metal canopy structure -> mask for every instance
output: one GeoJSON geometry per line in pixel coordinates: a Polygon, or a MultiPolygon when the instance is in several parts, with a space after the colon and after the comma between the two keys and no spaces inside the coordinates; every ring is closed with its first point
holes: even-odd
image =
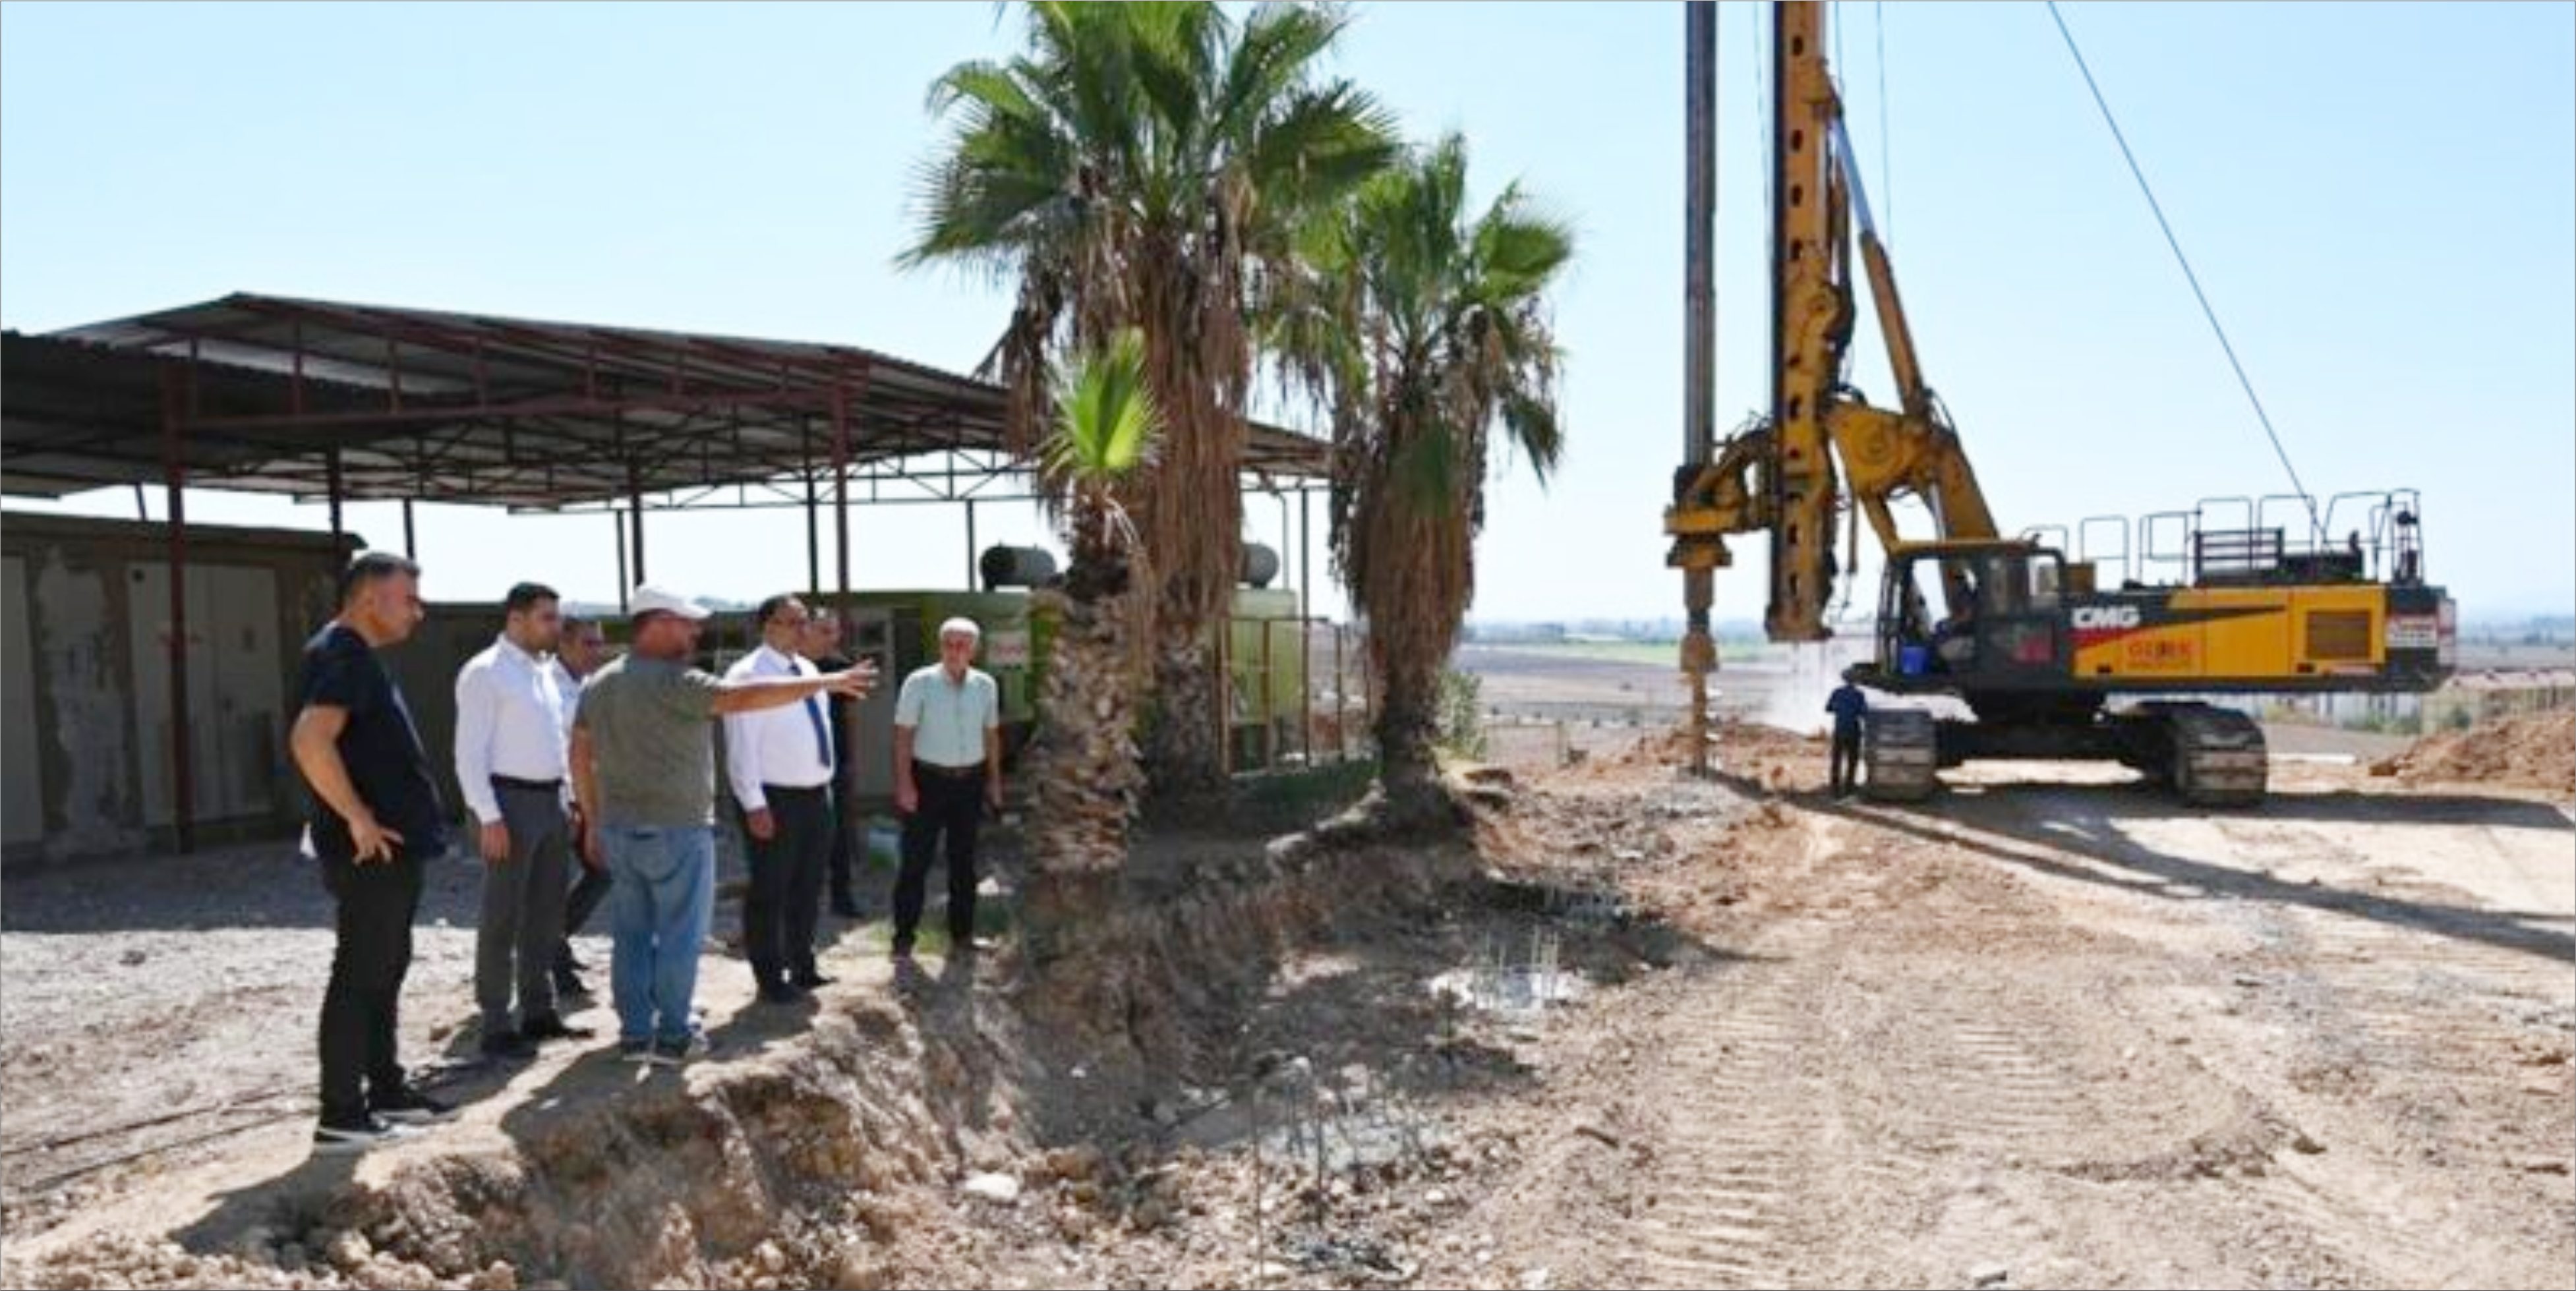
{"type": "MultiPolygon", "coordinates": [[[[175,416],[183,468],[200,485],[318,499],[434,501],[550,510],[652,499],[656,508],[688,505],[713,491],[806,482],[826,471],[860,470],[862,481],[965,478],[1017,473],[1004,432],[1007,396],[998,386],[866,349],[240,294],[220,300],[6,341],[7,416],[0,489],[40,496],[163,479],[166,435],[175,416]],[[892,470],[905,458],[969,454],[935,472],[892,470]],[[166,408],[164,384],[176,376],[178,405],[166,408]]],[[[1325,447],[1307,436],[1256,425],[1247,446],[1245,469],[1267,479],[1321,476],[1325,447]]]]}
{"type": "MultiPolygon", "coordinates": [[[[820,511],[834,510],[839,591],[850,591],[849,506],[918,501],[965,504],[971,569],[976,502],[1028,500],[1028,464],[1007,437],[1008,395],[1000,386],[857,347],[534,320],[237,293],[218,300],[38,335],[0,334],[0,492],[37,498],[157,482],[166,488],[171,568],[172,715],[186,724],[185,487],[276,493],[328,504],[335,537],[344,501],[402,501],[406,550],[413,548],[410,503],[419,501],[620,514],[621,589],[645,579],[644,513],[691,508],[803,507],[807,513],[810,584],[821,590],[820,511]]],[[[1250,428],[1243,464],[1248,488],[1305,494],[1329,474],[1329,447],[1314,438],[1259,424],[1250,428]]],[[[175,746],[179,846],[191,846],[192,780],[185,740],[175,746]]]]}

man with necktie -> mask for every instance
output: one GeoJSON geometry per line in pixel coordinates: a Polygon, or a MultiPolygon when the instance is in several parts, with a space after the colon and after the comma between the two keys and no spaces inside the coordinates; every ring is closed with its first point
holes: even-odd
{"type": "MultiPolygon", "coordinates": [[[[823,698],[809,693],[800,703],[725,718],[727,777],[744,816],[749,845],[750,882],[744,901],[744,945],[762,1001],[775,1004],[793,1003],[830,980],[819,973],[815,960],[814,935],[835,826],[831,790],[836,774],[836,757],[823,698]]],[[[819,677],[817,667],[798,653],[810,618],[807,607],[793,595],[777,595],[761,603],[755,617],[764,644],[730,668],[726,680],[819,677]]]]}

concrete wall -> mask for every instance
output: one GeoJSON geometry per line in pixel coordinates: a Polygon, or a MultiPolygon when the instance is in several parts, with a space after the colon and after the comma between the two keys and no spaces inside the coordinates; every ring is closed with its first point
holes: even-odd
{"type": "Polygon", "coordinates": [[[175,798],[172,739],[187,738],[195,755],[198,834],[206,842],[288,835],[300,820],[303,800],[286,754],[300,643],[330,614],[334,579],[356,542],[307,532],[191,526],[187,560],[189,721],[174,728],[168,710],[168,532],[162,524],[11,513],[0,521],[0,712],[7,728],[0,752],[6,862],[11,865],[130,853],[171,842],[170,810],[175,798]]]}

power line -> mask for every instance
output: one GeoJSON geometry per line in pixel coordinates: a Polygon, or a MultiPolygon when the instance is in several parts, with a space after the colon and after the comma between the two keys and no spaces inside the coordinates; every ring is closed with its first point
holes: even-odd
{"type": "Polygon", "coordinates": [[[2180,265],[2201,308],[2288,476],[2311,516],[2312,529],[2321,542],[2323,530],[2314,499],[2303,484],[2281,440],[2151,188],[2055,1],[2048,0],[2048,9],[2138,185],[2145,196],[2164,237],[2180,265]]]}
{"type": "Polygon", "coordinates": [[[1881,124],[1882,178],[1880,209],[1882,213],[1883,241],[1892,246],[1893,206],[1891,168],[1892,137],[1889,128],[1890,117],[1884,33],[1884,0],[1874,0],[1873,13],[1881,124]]]}

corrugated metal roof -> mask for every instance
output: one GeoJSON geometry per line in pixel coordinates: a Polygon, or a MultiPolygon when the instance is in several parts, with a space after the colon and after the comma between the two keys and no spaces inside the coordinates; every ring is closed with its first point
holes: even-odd
{"type": "MultiPolygon", "coordinates": [[[[10,333],[0,363],[0,490],[42,496],[162,478],[166,398],[183,419],[182,450],[191,482],[224,488],[322,495],[336,448],[344,497],[555,507],[706,488],[829,477],[835,400],[848,407],[850,460],[857,467],[950,449],[1002,458],[1007,395],[996,385],[863,348],[242,294],[218,300],[31,337],[10,333]]],[[[1252,428],[1245,467],[1283,479],[1321,476],[1328,456],[1321,441],[1268,426],[1252,428]]]]}

